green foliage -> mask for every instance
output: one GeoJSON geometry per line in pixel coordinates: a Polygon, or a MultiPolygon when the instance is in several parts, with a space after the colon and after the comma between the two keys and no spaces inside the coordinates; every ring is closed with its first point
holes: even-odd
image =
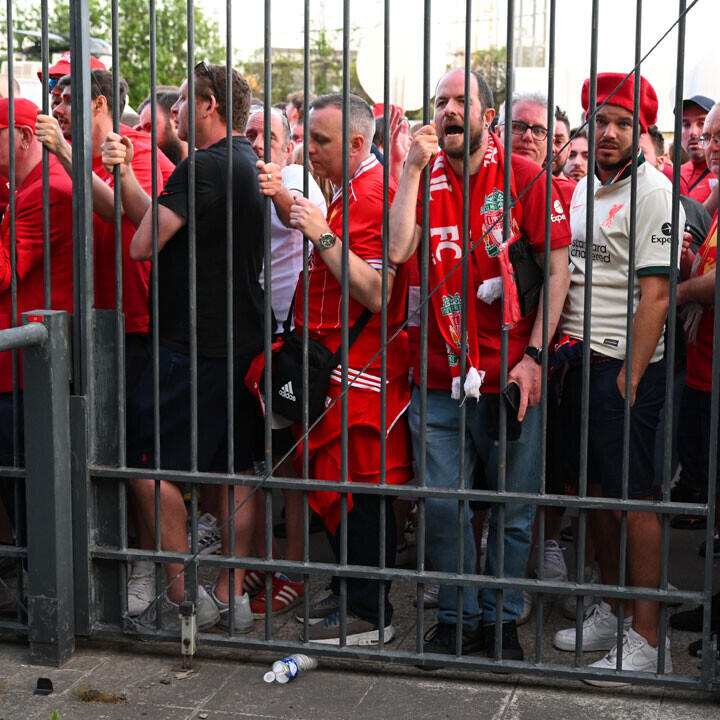
{"type": "Polygon", "coordinates": [[[478,71],[485,79],[493,93],[495,107],[498,111],[505,99],[506,59],[506,49],[504,45],[503,47],[478,50],[472,53],[471,60],[471,68],[478,71]]]}
{"type": "Polygon", "coordinates": [[[50,720],[60,720],[60,716],[57,710],[54,710],[51,715],[49,719],[50,720]]]}
{"type": "MultiPolygon", "coordinates": [[[[119,71],[129,84],[131,105],[136,107],[150,92],[150,31],[149,8],[147,0],[116,0],[118,4],[119,71]]],[[[179,85],[187,75],[187,0],[156,0],[156,80],[158,85],[179,85]]],[[[195,52],[192,65],[202,59],[224,63],[225,51],[220,39],[217,25],[207,17],[201,9],[196,7],[194,11],[195,39],[195,52]]],[[[112,42],[112,0],[89,0],[90,36],[112,42]]],[[[40,3],[18,0],[13,3],[15,29],[41,30],[40,3]]],[[[69,2],[57,0],[51,7],[49,15],[49,31],[70,36],[69,2]]],[[[0,53],[6,54],[7,40],[5,32],[0,42],[0,53]]],[[[6,28],[4,2],[0,10],[0,22],[6,28]]],[[[21,39],[16,36],[16,48],[21,39]]]]}

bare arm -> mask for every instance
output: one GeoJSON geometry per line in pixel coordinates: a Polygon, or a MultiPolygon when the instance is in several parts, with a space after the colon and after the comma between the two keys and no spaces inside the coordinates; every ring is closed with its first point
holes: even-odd
{"type": "Polygon", "coordinates": [[[135,227],[138,227],[151,205],[151,198],[140,185],[134,173],[131,163],[134,156],[132,143],[127,137],[111,132],[107,136],[102,146],[102,160],[107,171],[113,173],[115,166],[120,166],[121,184],[121,194],[123,210],[135,227]]]}
{"type": "MultiPolygon", "coordinates": [[[[152,256],[152,211],[150,207],[143,217],[131,242],[129,253],[132,260],[150,260],[152,256]]],[[[168,240],[181,228],[186,224],[186,219],[162,205],[158,205],[158,252],[160,252],[168,240]]]]}
{"type": "MultiPolygon", "coordinates": [[[[549,286],[548,338],[553,337],[561,314],[570,282],[567,247],[562,247],[550,251],[549,286]]],[[[522,421],[528,407],[532,407],[539,403],[541,398],[541,366],[528,356],[524,354],[521,360],[508,372],[508,380],[516,382],[520,389],[520,404],[518,410],[518,420],[522,421]]],[[[543,299],[545,291],[544,286],[540,295],[537,313],[528,342],[529,347],[542,347],[543,333],[543,299]]],[[[539,254],[535,255],[542,267],[544,264],[544,256],[539,254]]]]}
{"type": "MultiPolygon", "coordinates": [[[[305,198],[299,197],[294,200],[290,213],[290,225],[302,231],[313,243],[315,249],[338,282],[342,282],[342,240],[338,238],[333,248],[325,249],[318,246],[317,242],[321,234],[331,231],[321,210],[311,201],[305,198]]],[[[351,296],[372,312],[380,312],[382,305],[382,277],[380,272],[373,268],[350,249],[349,254],[349,291],[351,296]]],[[[394,278],[392,274],[388,274],[388,300],[391,295],[394,278]]]]}
{"type": "MultiPolygon", "coordinates": [[[[72,147],[65,139],[55,118],[43,114],[37,116],[36,135],[39,141],[52,153],[56,156],[70,177],[73,178],[72,163],[72,147]]],[[[92,172],[93,194],[93,210],[103,221],[110,222],[114,221],[114,190],[92,172]]]]}
{"type": "Polygon", "coordinates": [[[418,192],[423,168],[438,152],[438,142],[434,126],[430,124],[420,129],[412,141],[395,196],[389,212],[389,258],[391,262],[398,264],[404,263],[413,255],[419,243],[421,230],[416,221],[416,209],[418,192]]]}
{"type": "Polygon", "coordinates": [[[715,269],[703,275],[691,278],[678,284],[677,289],[677,304],[682,305],[690,302],[694,302],[706,305],[713,305],[714,301],[715,283],[715,278],[716,270],[715,269]]]}
{"type": "MultiPolygon", "coordinates": [[[[641,296],[633,321],[633,342],[631,376],[631,392],[630,405],[634,404],[637,387],[651,359],[664,328],[664,324],[667,316],[669,292],[669,278],[665,276],[653,275],[639,277],[641,296]]],[[[625,396],[626,362],[617,377],[617,385],[623,399],[625,396]]]]}

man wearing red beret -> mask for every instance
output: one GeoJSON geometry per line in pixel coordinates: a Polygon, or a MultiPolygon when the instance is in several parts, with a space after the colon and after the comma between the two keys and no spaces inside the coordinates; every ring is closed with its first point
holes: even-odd
{"type": "MultiPolygon", "coordinates": [[[[664,400],[665,371],[663,330],[667,312],[671,258],[672,185],[641,153],[632,158],[633,123],[638,122],[643,133],[655,122],[658,104],[653,87],[641,77],[639,116],[633,117],[634,75],[602,73],[597,76],[596,163],[593,173],[579,181],[571,202],[571,285],[559,326],[560,335],[567,339],[567,373],[564,380],[561,410],[569,452],[566,459],[568,476],[578,478],[579,467],[583,324],[586,312],[590,311],[590,365],[588,468],[589,495],[650,501],[658,497],[658,484],[653,465],[655,434],[664,400]],[[628,486],[623,488],[624,405],[627,391],[631,408],[628,486]],[[586,250],[592,246],[592,301],[589,310],[584,306],[586,250]],[[628,234],[631,221],[631,174],[633,163],[637,161],[636,223],[634,239],[628,234]],[[593,182],[594,222],[592,239],[585,236],[589,183],[593,182]],[[627,334],[627,299],[630,279],[633,293],[632,338],[627,334]],[[635,248],[635,268],[629,279],[629,256],[632,242],[635,248]],[[626,363],[626,350],[632,340],[631,364],[626,363]]],[[[665,666],[658,668],[658,603],[645,600],[626,601],[621,666],[625,670],[652,672],[672,672],[669,641],[666,637],[665,666]]],[[[627,567],[628,585],[655,588],[660,586],[661,556],[661,524],[653,512],[627,512],[627,567]]],[[[618,598],[605,598],[588,613],[582,627],[583,651],[609,651],[606,656],[590,666],[610,670],[616,669],[618,598]]],[[[618,585],[620,511],[595,511],[595,541],[604,585],[618,585]]],[[[575,651],[577,637],[575,627],[555,633],[553,644],[560,650],[575,651]]],[[[587,112],[589,105],[589,80],[584,81],[581,104],[587,112]]],[[[595,678],[587,681],[600,686],[615,683],[595,678]]],[[[684,227],[684,213],[680,207],[680,227],[684,227]]]]}

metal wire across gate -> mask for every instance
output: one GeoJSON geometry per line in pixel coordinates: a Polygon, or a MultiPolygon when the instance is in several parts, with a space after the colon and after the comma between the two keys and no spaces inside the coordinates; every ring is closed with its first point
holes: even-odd
{"type": "MultiPolygon", "coordinates": [[[[115,309],[96,309],[92,132],[89,0],[71,1],[72,175],[74,281],[71,341],[63,357],[64,313],[54,313],[55,270],[51,260],[49,176],[50,154],[43,150],[43,306],[23,321],[44,324],[53,339],[53,351],[39,358],[31,350],[13,359],[13,391],[8,394],[14,438],[14,461],[0,470],[0,480],[12,489],[15,544],[0,544],[0,559],[16,567],[14,617],[0,620],[0,629],[27,634],[37,662],[61,663],[73,655],[75,636],[142,636],[176,641],[178,634],[163,628],[159,611],[143,624],[128,613],[128,564],[139,560],[155,563],[156,610],[168,582],[165,564],[181,565],[186,599],[197,601],[198,582],[227,567],[231,589],[236,571],[265,571],[265,588],[271,598],[273,572],[303,579],[306,590],[297,615],[304,619],[297,641],[277,631],[279,620],[270,611],[250,634],[201,632],[198,643],[432,666],[436,659],[422,649],[434,614],[425,608],[427,586],[452,586],[458,631],[462,630],[464,591],[495,591],[494,644],[484,655],[463,652],[462,631],[454,634],[455,651],[442,656],[442,665],[578,678],[621,677],[640,684],[717,688],[717,642],[711,632],[713,552],[706,553],[702,591],[679,590],[669,586],[670,517],[697,516],[706,520],[705,547],[713,547],[718,444],[709,442],[707,495],[693,502],[671,502],[677,277],[670,272],[667,323],[662,481],[659,499],[631,499],[630,401],[625,401],[623,457],[607,459],[623,466],[620,497],[591,496],[589,467],[591,342],[583,344],[579,474],[575,496],[548,491],[545,447],[549,432],[549,360],[543,355],[538,439],[539,491],[524,491],[508,474],[507,406],[500,402],[497,477],[485,487],[474,484],[465,467],[474,416],[468,399],[457,410],[458,482],[453,488],[428,483],[429,382],[428,367],[435,287],[431,280],[430,165],[423,170],[418,304],[400,329],[390,327],[388,290],[395,270],[390,258],[390,162],[383,169],[382,237],[380,344],[364,369],[350,368],[351,244],[341,243],[341,382],[336,401],[340,407],[339,474],[335,480],[316,479],[307,437],[314,427],[307,406],[292,448],[280,454],[273,449],[272,397],[265,393],[264,461],[261,472],[241,474],[235,470],[235,395],[239,392],[233,336],[236,326],[234,255],[240,246],[233,236],[233,183],[233,104],[226,104],[227,170],[224,188],[225,240],[226,347],[225,360],[227,449],[223,471],[199,470],[199,381],[198,248],[206,239],[196,220],[196,107],[187,103],[187,214],[190,440],[190,466],[180,471],[161,466],[161,332],[157,322],[150,325],[154,465],[140,469],[128,465],[126,355],[123,274],[123,207],[120,169],[114,171],[115,309]],[[380,408],[388,403],[388,346],[409,322],[419,326],[420,366],[413,370],[419,424],[413,451],[415,482],[410,485],[388,484],[388,420],[384,411],[378,420],[380,484],[352,482],[349,387],[378,358],[380,408]],[[658,664],[665,664],[668,606],[679,602],[703,605],[702,654],[697,675],[588,668],[583,649],[583,596],[618,598],[617,648],[623,653],[623,605],[637,600],[659,602],[658,664]],[[618,583],[560,581],[505,574],[506,514],[518,505],[537,509],[538,568],[543,568],[546,513],[561,507],[577,513],[576,578],[583,578],[589,513],[599,510],[620,512],[618,583]],[[378,502],[378,564],[349,564],[349,495],[417,501],[417,565],[403,569],[386,562],[389,504],[378,502]],[[385,641],[382,631],[375,647],[347,646],[348,582],[359,579],[378,581],[378,627],[385,628],[387,582],[411,583],[415,592],[414,630],[398,648],[385,641]],[[199,554],[198,520],[201,492],[215,486],[226,492],[228,538],[234,538],[238,513],[262,495],[265,521],[265,555],[241,556],[232,545],[224,555],[199,554]],[[658,514],[661,525],[661,569],[658,587],[631,587],[627,513],[658,514]],[[534,657],[500,660],[505,595],[517,590],[537,593],[534,657]],[[542,645],[547,631],[542,612],[553,596],[578,598],[575,627],[578,640],[569,663],[549,662],[542,645]],[[338,562],[319,562],[311,555],[310,493],[323,490],[339,492],[338,562]],[[302,492],[302,558],[294,561],[273,555],[273,519],[278,490],[302,492]],[[433,568],[426,565],[427,522],[433,501],[451,502],[456,509],[458,545],[451,567],[433,568]],[[468,572],[465,536],[473,504],[489,506],[498,573],[468,572]],[[338,578],[339,644],[321,646],[310,641],[313,600],[309,591],[331,575],[338,578]],[[163,548],[164,480],[188,489],[189,551],[163,548]],[[127,483],[140,477],[153,481],[154,547],[139,548],[129,542],[128,521],[134,510],[127,483]],[[278,472],[283,461],[297,453],[295,478],[278,472]]],[[[342,42],[342,181],[339,188],[341,207],[350,207],[351,158],[350,0],[344,0],[342,42]]],[[[463,132],[461,255],[448,274],[460,274],[461,297],[468,298],[472,252],[495,227],[488,227],[481,238],[470,236],[470,135],[463,132]]],[[[589,169],[595,167],[597,96],[599,0],[587,0],[592,19],[587,137],[589,169]]],[[[11,326],[17,325],[18,303],[15,148],[9,143],[8,253],[13,270],[11,326]]],[[[149,293],[150,316],[158,317],[162,288],[157,268],[164,241],[159,229],[158,177],[153,173],[150,212],[153,272],[149,293]]],[[[148,1],[152,168],[157,165],[158,111],[156,1],[148,1]]],[[[436,77],[431,77],[431,0],[425,0],[415,8],[423,13],[423,126],[431,122],[436,77]]],[[[667,33],[678,28],[675,109],[682,109],[686,16],[702,10],[703,0],[679,1],[676,16],[667,22],[667,33]]],[[[270,388],[273,333],[273,263],[264,262],[264,384],[270,388]]],[[[544,288],[550,285],[553,177],[550,163],[531,182],[544,185],[544,288]]],[[[555,127],[555,0],[548,0],[547,87],[547,128],[555,127]]],[[[120,133],[120,60],[118,3],[112,2],[112,127],[120,133]]],[[[384,2],[384,147],[390,147],[391,42],[390,0],[384,2]]],[[[675,142],[670,241],[672,266],[680,255],[680,142],[675,142]]],[[[624,69],[634,84],[634,117],[639,118],[642,62],[653,52],[641,54],[642,0],[637,0],[635,65],[624,69]]],[[[198,80],[193,1],[187,3],[187,97],[194,98],[198,80]]],[[[270,0],[265,0],[264,107],[271,107],[273,43],[270,0]]],[[[514,1],[507,1],[505,98],[514,95],[514,1]]],[[[471,26],[476,6],[468,0],[465,7],[464,98],[473,93],[471,26]]],[[[303,242],[302,292],[295,304],[301,318],[310,318],[311,242],[303,242]]],[[[708,437],[718,437],[720,352],[713,355],[708,437]]],[[[42,0],[43,114],[49,114],[48,1],[42,0]]],[[[304,97],[310,98],[311,0],[297,16],[304,28],[304,97]]],[[[629,275],[634,269],[638,166],[631,163],[629,275]]],[[[585,253],[584,337],[591,337],[593,253],[585,253]]],[[[497,224],[505,240],[513,235],[511,210],[521,199],[506,191],[497,224]]],[[[311,109],[304,103],[303,191],[308,196],[311,109]]],[[[502,327],[499,386],[506,387],[509,369],[509,329],[502,327]]],[[[233,2],[226,2],[226,67],[233,66],[233,2]]],[[[627,293],[627,365],[633,365],[633,288],[627,293]]],[[[271,198],[264,198],[264,258],[272,257],[271,198]]],[[[543,349],[554,343],[548,327],[550,300],[548,291],[542,296],[543,349]]],[[[303,321],[304,393],[307,398],[310,328],[303,321]]],[[[595,223],[593,194],[587,194],[585,237],[593,237],[595,223]]],[[[7,47],[14,48],[13,2],[7,1],[7,47]]],[[[13,123],[13,51],[8,52],[10,127],[13,123]]],[[[458,345],[461,386],[468,371],[465,340],[458,345]]],[[[340,238],[352,237],[350,212],[344,212],[340,238]]],[[[467,338],[467,305],[463,305],[457,334],[467,338]]],[[[633,157],[638,155],[640,129],[636,120],[632,135],[633,157]]],[[[233,94],[233,75],[225,73],[225,98],[233,94]]],[[[271,114],[263,118],[264,138],[272,137],[271,114]]],[[[512,134],[504,137],[504,157],[512,157],[512,134]]],[[[510,160],[504,166],[504,187],[512,187],[510,160]]],[[[547,130],[547,158],[555,157],[552,133],[547,130]]],[[[682,112],[675,112],[675,138],[681,135],[682,112]]],[[[715,314],[713,336],[720,337],[720,319],[715,314]]],[[[264,161],[271,162],[270,142],[265,142],[264,161]]],[[[507,128],[512,123],[512,104],[504,117],[507,128]]],[[[715,282],[714,301],[720,300],[720,282],[715,282]]],[[[2,347],[21,347],[9,339],[2,347]]]]}

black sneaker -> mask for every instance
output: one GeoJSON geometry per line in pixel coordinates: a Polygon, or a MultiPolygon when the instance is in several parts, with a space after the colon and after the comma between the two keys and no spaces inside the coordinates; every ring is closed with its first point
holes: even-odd
{"type": "Polygon", "coordinates": [[[690,530],[701,530],[706,529],[706,525],[707,521],[705,516],[681,515],[676,515],[671,518],[670,525],[673,529],[690,530]]]}
{"type": "MultiPolygon", "coordinates": [[[[673,614],[669,620],[670,627],[677,630],[692,632],[702,632],[703,614],[703,608],[701,604],[693,608],[693,609],[673,614]]],[[[714,631],[720,631],[720,593],[716,593],[712,598],[711,611],[711,629],[714,631]]]]}
{"type": "MultiPolygon", "coordinates": [[[[698,640],[691,643],[688,647],[688,652],[691,657],[700,658],[702,657],[702,640],[698,640]]],[[[717,648],[716,655],[716,660],[720,660],[720,647],[717,648]]],[[[713,637],[718,638],[714,634],[713,637]]]]}
{"type": "MultiPolygon", "coordinates": [[[[433,655],[441,654],[450,655],[456,655],[456,624],[438,623],[429,628],[424,637],[423,653],[433,655]]],[[[463,656],[481,651],[483,647],[482,626],[472,629],[464,625],[461,652],[463,656]]],[[[425,669],[433,669],[442,665],[434,662],[429,665],[421,666],[425,669]]]]}
{"type": "MultiPolygon", "coordinates": [[[[714,535],[712,549],[713,547],[713,558],[720,558],[720,537],[717,533],[714,535]]],[[[706,541],[703,541],[700,545],[698,549],[698,553],[703,559],[706,555],[706,541]]]]}
{"type": "MultiPolygon", "coordinates": [[[[517,626],[515,620],[502,623],[502,660],[524,660],[524,654],[517,635],[517,626]]],[[[495,650],[496,624],[484,625],[483,632],[485,643],[484,647],[489,657],[495,658],[495,650]]]]}

